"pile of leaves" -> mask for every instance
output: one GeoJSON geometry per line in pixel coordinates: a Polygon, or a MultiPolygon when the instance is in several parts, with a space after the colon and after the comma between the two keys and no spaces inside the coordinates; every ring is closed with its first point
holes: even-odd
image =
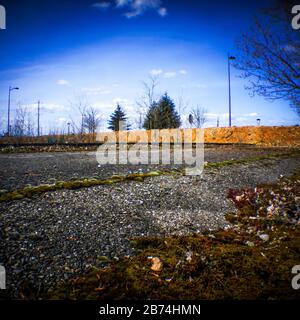
{"type": "Polygon", "coordinates": [[[99,257],[103,267],[67,282],[61,282],[56,288],[49,291],[45,298],[56,299],[218,299],[300,299],[300,291],[292,289],[291,282],[294,275],[290,272],[294,266],[300,263],[300,172],[289,178],[281,178],[276,184],[259,186],[255,189],[229,190],[228,197],[235,203],[237,210],[233,213],[227,214],[227,219],[230,223],[229,227],[221,230],[188,236],[177,236],[165,238],[143,238],[131,239],[137,250],[137,255],[116,260],[109,260],[104,257],[99,257]]]}

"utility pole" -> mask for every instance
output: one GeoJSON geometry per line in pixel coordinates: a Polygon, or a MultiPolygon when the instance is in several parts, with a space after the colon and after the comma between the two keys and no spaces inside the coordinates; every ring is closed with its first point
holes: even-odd
{"type": "Polygon", "coordinates": [[[10,136],[10,99],[11,91],[11,87],[9,87],[9,91],[8,102],[8,113],[7,128],[7,135],[10,136]]]}
{"type": "Polygon", "coordinates": [[[38,136],[40,136],[40,101],[38,101],[38,131],[37,129],[38,133],[37,131],[38,136]]]}
{"type": "Polygon", "coordinates": [[[17,87],[11,87],[10,85],[9,89],[8,102],[8,112],[7,127],[7,133],[9,137],[10,135],[10,105],[11,95],[11,91],[15,90],[19,90],[19,88],[17,87]]]}
{"type": "Polygon", "coordinates": [[[233,60],[237,59],[233,56],[230,56],[228,53],[228,76],[229,92],[229,127],[231,127],[231,88],[230,71],[230,60],[233,60]]]}

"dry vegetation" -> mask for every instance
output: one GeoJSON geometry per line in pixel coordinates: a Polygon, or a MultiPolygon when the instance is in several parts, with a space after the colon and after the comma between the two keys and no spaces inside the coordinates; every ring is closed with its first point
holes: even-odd
{"type": "MultiPolygon", "coordinates": [[[[298,126],[273,127],[261,126],[250,126],[246,127],[234,127],[206,128],[204,131],[204,143],[223,143],[228,144],[232,143],[239,144],[247,144],[263,146],[294,147],[300,147],[300,127],[298,126]]],[[[5,145],[10,144],[19,144],[17,143],[30,144],[35,143],[44,144],[48,143],[53,144],[59,143],[61,144],[76,143],[74,144],[84,143],[103,142],[106,135],[115,134],[112,132],[105,132],[97,135],[93,134],[63,135],[51,135],[39,137],[2,137],[0,140],[0,147],[5,148],[5,145]]],[[[145,141],[139,139],[139,134],[147,133],[147,142],[150,141],[151,131],[128,131],[128,143],[134,143],[138,141],[145,142],[145,141]]],[[[185,129],[165,129],[160,131],[161,136],[171,133],[175,133],[174,136],[177,136],[176,132],[179,130],[181,136],[185,129]]],[[[193,142],[195,142],[196,136],[195,132],[193,132],[193,142]]]]}

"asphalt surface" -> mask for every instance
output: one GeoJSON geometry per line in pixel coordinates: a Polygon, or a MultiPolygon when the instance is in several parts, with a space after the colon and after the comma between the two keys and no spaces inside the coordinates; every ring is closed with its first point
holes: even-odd
{"type": "MultiPolygon", "coordinates": [[[[104,256],[111,258],[135,254],[130,241],[133,237],[180,235],[219,229],[228,226],[223,214],[236,210],[227,197],[228,188],[237,188],[254,187],[259,184],[274,182],[282,176],[292,174],[300,165],[300,157],[289,157],[257,161],[205,170],[201,176],[166,175],[148,178],[141,182],[129,181],[111,185],[104,185],[76,190],[60,190],[42,194],[34,198],[4,203],[0,203],[0,265],[5,266],[7,277],[7,289],[4,293],[6,298],[21,298],[22,294],[29,291],[44,292],[60,281],[70,279],[86,272],[93,266],[102,267],[103,263],[97,257],[104,256]]],[[[51,178],[63,179],[93,176],[109,176],[113,173],[124,173],[141,167],[98,166],[93,153],[77,153],[73,154],[21,154],[1,155],[1,169],[2,179],[16,178],[9,183],[1,180],[2,186],[14,188],[30,181],[34,183],[49,182],[51,178]],[[3,165],[9,167],[10,171],[3,171],[3,165]]],[[[218,161],[228,159],[238,159],[265,154],[274,153],[274,150],[224,149],[206,151],[206,161],[218,161]]]]}
{"type": "MultiPolygon", "coordinates": [[[[184,166],[172,163],[171,164],[135,165],[126,164],[112,165],[113,164],[99,165],[95,152],[59,152],[45,153],[22,153],[0,154],[0,189],[4,191],[9,191],[21,188],[27,185],[36,185],[53,183],[56,181],[65,181],[89,178],[93,178],[102,179],[110,177],[115,174],[124,174],[141,171],[144,172],[158,169],[162,170],[167,169],[181,168],[184,166]]],[[[204,161],[211,162],[218,162],[226,160],[241,159],[257,156],[287,152],[289,149],[281,148],[236,147],[232,146],[221,146],[205,148],[204,153],[204,161]]]]}

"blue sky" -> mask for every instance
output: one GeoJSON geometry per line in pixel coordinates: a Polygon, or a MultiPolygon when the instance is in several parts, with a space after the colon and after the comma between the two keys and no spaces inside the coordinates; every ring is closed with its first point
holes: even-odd
{"type": "MultiPolygon", "coordinates": [[[[36,101],[42,100],[42,123],[43,133],[47,133],[50,128],[58,130],[65,129],[71,118],[75,121],[79,121],[79,114],[72,104],[80,99],[86,101],[98,109],[103,119],[101,129],[106,129],[107,120],[118,102],[124,107],[134,128],[138,109],[136,102],[143,93],[142,81],[147,81],[151,73],[160,76],[156,94],[163,94],[166,90],[176,103],[181,96],[188,106],[182,113],[184,126],[187,126],[186,119],[192,106],[200,105],[207,109],[208,122],[205,126],[215,126],[218,116],[222,127],[228,125],[228,101],[227,52],[235,53],[234,43],[240,32],[248,29],[252,17],[260,7],[269,5],[271,1],[205,1],[129,0],[79,1],[63,0],[59,1],[13,0],[6,1],[0,0],[0,4],[6,6],[7,18],[7,30],[0,30],[0,128],[4,130],[6,121],[8,86],[18,86],[21,90],[12,92],[12,119],[17,104],[26,105],[36,119],[36,101]]],[[[261,118],[261,125],[292,125],[299,123],[299,119],[285,101],[270,102],[261,97],[251,98],[244,87],[248,82],[238,77],[239,71],[232,69],[232,101],[233,125],[256,125],[256,118],[261,118]]]]}

